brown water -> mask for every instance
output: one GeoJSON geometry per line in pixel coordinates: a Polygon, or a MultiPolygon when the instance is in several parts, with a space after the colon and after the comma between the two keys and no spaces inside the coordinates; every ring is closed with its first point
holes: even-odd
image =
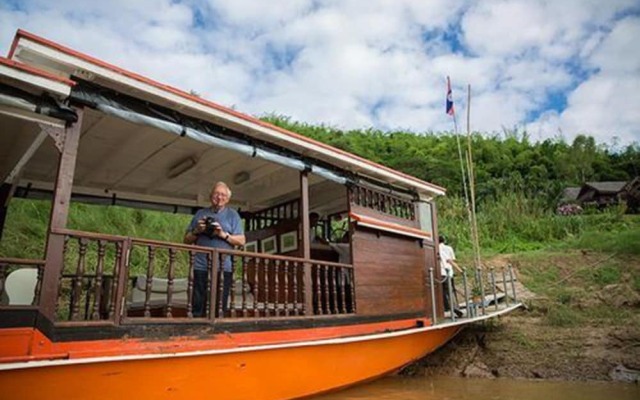
{"type": "Polygon", "coordinates": [[[330,394],[314,397],[313,400],[513,400],[640,400],[640,385],[634,384],[599,382],[568,382],[504,379],[489,380],[485,379],[472,379],[445,377],[413,378],[390,377],[330,394]]]}

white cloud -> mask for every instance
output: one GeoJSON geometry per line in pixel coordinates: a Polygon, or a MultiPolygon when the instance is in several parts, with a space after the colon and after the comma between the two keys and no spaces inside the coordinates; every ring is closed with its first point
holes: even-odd
{"type": "Polygon", "coordinates": [[[515,1],[480,2],[465,14],[462,23],[462,28],[465,34],[465,40],[470,50],[479,55],[490,54],[503,55],[507,56],[520,53],[525,49],[550,42],[555,34],[556,26],[546,23],[544,9],[538,4],[526,0],[515,1]]]}
{"type": "Polygon", "coordinates": [[[638,45],[637,40],[640,36],[640,18],[634,17],[628,17],[618,22],[612,31],[602,42],[600,46],[596,49],[590,59],[590,62],[604,72],[611,73],[640,73],[640,51],[638,51],[638,45]]]}
{"type": "Polygon", "coordinates": [[[640,140],[640,53],[636,50],[635,39],[640,36],[640,17],[627,17],[617,23],[593,51],[588,63],[599,70],[582,83],[569,95],[566,109],[559,113],[552,113],[545,115],[533,124],[534,129],[543,130],[559,129],[564,132],[592,134],[598,141],[606,143],[615,135],[624,143],[640,140]]]}
{"type": "Polygon", "coordinates": [[[640,21],[636,16],[620,17],[638,9],[637,0],[562,0],[501,0],[490,2],[458,0],[370,0],[232,1],[216,0],[161,0],[96,2],[35,0],[0,4],[0,42],[8,48],[16,29],[20,27],[101,59],[182,89],[195,91],[212,100],[257,115],[273,111],[310,123],[324,123],[345,128],[407,128],[418,132],[451,129],[451,121],[444,113],[444,77],[451,75],[458,114],[464,113],[467,82],[472,85],[472,128],[492,132],[526,123],[530,132],[541,138],[555,136],[560,129],[568,140],[581,131],[593,134],[602,142],[613,132],[626,142],[640,141],[638,80],[640,59],[632,40],[640,36],[640,21]],[[567,105],[550,103],[550,95],[565,97],[567,105]]]}

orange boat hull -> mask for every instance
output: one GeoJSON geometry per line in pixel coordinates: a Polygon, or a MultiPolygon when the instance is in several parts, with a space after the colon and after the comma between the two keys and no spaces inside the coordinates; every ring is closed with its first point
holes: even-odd
{"type": "Polygon", "coordinates": [[[391,372],[431,352],[445,343],[459,331],[460,325],[438,328],[417,328],[404,331],[348,338],[231,349],[157,355],[129,356],[71,360],[64,360],[24,363],[23,367],[0,370],[0,384],[3,399],[45,399],[49,400],[81,398],[94,399],[125,399],[129,398],[148,399],[244,399],[279,400],[303,397],[347,386],[391,372]]]}

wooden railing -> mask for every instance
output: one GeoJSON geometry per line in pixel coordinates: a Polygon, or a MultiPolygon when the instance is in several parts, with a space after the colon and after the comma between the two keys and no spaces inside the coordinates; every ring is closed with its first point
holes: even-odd
{"type": "Polygon", "coordinates": [[[452,320],[463,318],[474,318],[499,312],[509,307],[519,305],[517,286],[517,279],[512,266],[508,264],[499,268],[492,267],[463,269],[462,273],[455,275],[454,282],[439,275],[436,268],[428,268],[426,284],[431,298],[431,308],[429,317],[435,325],[439,321],[446,323],[452,320]],[[447,301],[448,298],[448,306],[444,305],[447,301]]]}
{"type": "Polygon", "coordinates": [[[270,318],[349,314],[355,313],[354,273],[351,265],[257,253],[212,248],[67,230],[60,230],[51,234],[65,236],[64,263],[59,283],[56,318],[57,324],[70,325],[98,322],[120,324],[156,321],[188,322],[198,320],[206,321],[222,318],[270,318]],[[208,271],[206,276],[205,313],[197,315],[194,302],[196,289],[196,257],[205,258],[208,271]],[[225,278],[218,267],[231,260],[231,280],[227,282],[228,295],[225,295],[225,278]]]}
{"type": "Polygon", "coordinates": [[[350,202],[357,205],[368,208],[387,214],[408,220],[415,221],[416,218],[414,205],[411,201],[389,193],[385,193],[371,188],[355,185],[350,188],[349,192],[350,202]]]}
{"type": "Polygon", "coordinates": [[[39,306],[40,295],[42,284],[42,276],[45,260],[9,258],[0,258],[0,308],[10,308],[24,306],[39,306]]]}
{"type": "Polygon", "coordinates": [[[52,233],[52,235],[60,234],[64,236],[63,264],[58,287],[58,300],[56,306],[56,321],[101,321],[114,320],[119,314],[121,300],[121,287],[119,283],[126,275],[126,257],[128,250],[128,239],[125,237],[68,231],[68,233],[52,233]]]}
{"type": "Polygon", "coordinates": [[[299,219],[299,199],[295,199],[254,213],[242,213],[245,220],[245,231],[254,231],[267,228],[277,224],[279,222],[285,220],[299,219]]]}
{"type": "Polygon", "coordinates": [[[315,261],[312,267],[312,284],[314,292],[313,301],[314,313],[323,315],[334,314],[344,314],[355,313],[355,290],[353,269],[351,265],[328,262],[321,262],[315,261]]]}

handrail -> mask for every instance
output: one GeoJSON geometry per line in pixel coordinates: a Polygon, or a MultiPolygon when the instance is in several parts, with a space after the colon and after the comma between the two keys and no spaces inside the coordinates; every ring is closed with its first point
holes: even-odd
{"type": "Polygon", "coordinates": [[[28,265],[44,265],[46,261],[45,260],[35,259],[24,259],[18,258],[4,257],[0,257],[0,264],[5,264],[28,265]]]}
{"type": "Polygon", "coordinates": [[[99,233],[67,229],[53,229],[52,233],[65,235],[80,236],[98,240],[103,239],[117,241],[131,240],[134,243],[158,246],[165,248],[169,247],[184,250],[193,250],[203,252],[211,252],[215,251],[231,255],[246,256],[253,256],[259,254],[261,258],[286,261],[287,260],[292,260],[311,263],[321,261],[322,264],[339,267],[352,267],[352,264],[348,264],[321,260],[310,259],[294,256],[286,256],[262,253],[254,253],[240,250],[214,248],[195,245],[151,239],[105,234],[97,234],[99,233]]]}
{"type": "Polygon", "coordinates": [[[82,236],[93,239],[102,239],[114,241],[124,241],[130,238],[126,236],[99,233],[84,231],[75,230],[63,228],[56,228],[51,230],[53,234],[82,236]]]}

